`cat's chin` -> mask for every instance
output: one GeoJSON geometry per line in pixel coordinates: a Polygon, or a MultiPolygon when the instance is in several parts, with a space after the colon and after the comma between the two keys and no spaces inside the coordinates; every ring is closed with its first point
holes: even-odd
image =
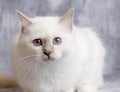
{"type": "Polygon", "coordinates": [[[42,60],[44,61],[42,62],[51,62],[57,60],[53,57],[51,57],[43,56],[42,60]]]}
{"type": "Polygon", "coordinates": [[[53,58],[43,58],[43,61],[46,62],[51,62],[56,60],[53,58]]]}
{"type": "Polygon", "coordinates": [[[53,62],[61,60],[62,57],[58,57],[60,58],[56,57],[58,58],[52,57],[48,58],[44,58],[42,59],[44,63],[45,62],[53,62]]]}

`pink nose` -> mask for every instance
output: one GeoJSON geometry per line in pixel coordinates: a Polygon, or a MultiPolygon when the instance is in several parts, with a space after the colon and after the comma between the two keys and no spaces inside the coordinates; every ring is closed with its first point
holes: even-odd
{"type": "Polygon", "coordinates": [[[45,55],[49,57],[49,55],[53,52],[48,52],[46,51],[42,53],[46,54],[45,55]]]}

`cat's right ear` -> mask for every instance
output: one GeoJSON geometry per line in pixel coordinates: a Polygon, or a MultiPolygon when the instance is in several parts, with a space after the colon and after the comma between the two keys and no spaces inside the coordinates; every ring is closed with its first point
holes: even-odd
{"type": "Polygon", "coordinates": [[[31,20],[29,19],[31,18],[29,18],[21,12],[19,11],[17,11],[17,14],[21,22],[23,27],[26,27],[32,24],[31,20]]]}

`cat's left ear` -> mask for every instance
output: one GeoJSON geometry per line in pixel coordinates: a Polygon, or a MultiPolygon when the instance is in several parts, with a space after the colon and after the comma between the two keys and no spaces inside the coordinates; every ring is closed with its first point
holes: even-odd
{"type": "Polygon", "coordinates": [[[73,24],[74,9],[72,8],[68,10],[64,15],[60,17],[60,23],[64,24],[66,26],[71,30],[72,30],[73,24]]]}
{"type": "Polygon", "coordinates": [[[26,27],[32,24],[31,20],[29,19],[31,18],[29,18],[21,12],[19,11],[17,11],[17,13],[19,17],[21,22],[22,22],[22,26],[25,27],[26,27]]]}

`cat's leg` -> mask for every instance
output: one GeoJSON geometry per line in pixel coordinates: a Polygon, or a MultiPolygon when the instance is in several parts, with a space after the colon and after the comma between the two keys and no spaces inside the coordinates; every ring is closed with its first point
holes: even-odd
{"type": "Polygon", "coordinates": [[[3,88],[15,88],[19,87],[18,83],[17,82],[14,77],[15,76],[13,76],[3,73],[0,72],[0,86],[1,90],[3,88]]]}
{"type": "Polygon", "coordinates": [[[101,61],[94,60],[96,61],[93,61],[92,65],[90,65],[90,68],[88,64],[88,69],[87,67],[82,78],[78,81],[77,86],[77,92],[98,92],[98,88],[104,84],[103,75],[103,60],[102,59],[98,59],[101,61]]]}
{"type": "Polygon", "coordinates": [[[83,85],[85,86],[81,86],[77,88],[77,92],[98,92],[98,88],[96,86],[92,85],[83,85]]]}

